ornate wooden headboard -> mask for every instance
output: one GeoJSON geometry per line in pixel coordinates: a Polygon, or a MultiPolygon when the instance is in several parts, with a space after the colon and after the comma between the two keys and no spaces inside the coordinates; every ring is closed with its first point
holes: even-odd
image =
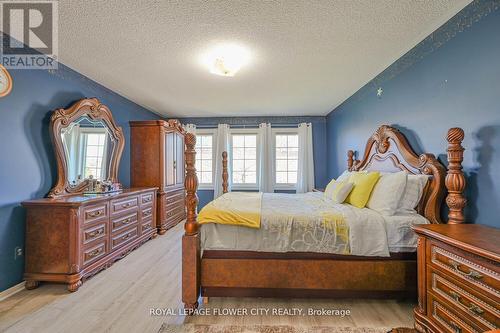
{"type": "MultiPolygon", "coordinates": [[[[349,171],[354,171],[373,170],[385,172],[397,172],[402,170],[412,174],[424,174],[430,176],[421,200],[417,208],[419,214],[423,215],[432,223],[443,223],[440,214],[445,192],[445,180],[446,170],[444,166],[437,160],[433,154],[425,153],[418,156],[410,145],[405,136],[396,128],[386,125],[381,125],[368,140],[366,145],[364,154],[360,160],[354,159],[354,153],[352,150],[348,151],[348,167],[349,171]]],[[[451,148],[450,133],[452,132],[461,131],[462,135],[458,145],[461,149],[460,143],[463,138],[463,131],[460,129],[450,129],[449,133],[447,137],[451,148]]],[[[452,223],[459,223],[463,222],[463,214],[461,214],[462,221],[449,221],[452,223]]],[[[454,189],[449,187],[450,196],[454,189]]],[[[461,164],[459,164],[459,172],[463,175],[461,171],[461,164]]],[[[462,188],[458,194],[461,196],[462,188]]],[[[452,135],[454,139],[458,135],[452,135]]],[[[464,209],[462,205],[460,212],[464,209]]],[[[448,150],[450,156],[450,147],[448,150]]]]}

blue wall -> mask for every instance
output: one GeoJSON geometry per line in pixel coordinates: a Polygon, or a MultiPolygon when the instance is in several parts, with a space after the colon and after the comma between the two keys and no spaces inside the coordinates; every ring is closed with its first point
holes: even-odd
{"type": "MultiPolygon", "coordinates": [[[[304,122],[311,122],[313,130],[313,149],[315,172],[315,186],[318,188],[324,188],[328,182],[326,159],[327,146],[326,141],[326,117],[321,116],[307,117],[284,117],[228,117],[198,118],[180,118],[181,122],[185,124],[190,123],[200,126],[209,127],[216,127],[221,123],[237,126],[242,126],[255,127],[264,122],[268,122],[277,127],[298,124],[304,122]]],[[[213,190],[199,190],[198,193],[200,209],[213,199],[213,190]]]]}
{"type": "Polygon", "coordinates": [[[24,266],[24,256],[14,260],[14,247],[24,248],[25,224],[25,211],[20,205],[21,201],[45,196],[56,181],[56,168],[54,154],[49,135],[49,123],[51,111],[61,107],[67,107],[77,100],[86,97],[97,97],[112,110],[115,120],[124,130],[126,143],[119,171],[119,178],[125,186],[129,185],[130,177],[129,120],[158,119],[156,115],[60,64],[59,70],[51,73],[45,70],[10,70],[13,80],[13,89],[10,95],[0,99],[0,270],[0,292],[22,281],[24,266]]]}
{"type": "Polygon", "coordinates": [[[468,199],[467,218],[472,222],[500,227],[500,178],[498,174],[500,162],[500,18],[499,1],[475,1],[456,16],[360,90],[327,116],[328,154],[328,175],[334,178],[346,168],[346,151],[353,148],[362,154],[368,136],[381,124],[393,124],[408,136],[418,153],[427,152],[433,153],[446,163],[446,135],[448,128],[457,126],[464,128],[466,137],[463,144],[466,149],[463,163],[468,182],[467,195],[468,199]],[[380,98],[376,95],[377,87],[382,87],[384,92],[380,98]]]}

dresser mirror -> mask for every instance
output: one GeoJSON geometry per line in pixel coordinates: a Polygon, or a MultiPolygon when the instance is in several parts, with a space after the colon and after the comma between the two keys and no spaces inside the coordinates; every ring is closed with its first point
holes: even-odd
{"type": "Polygon", "coordinates": [[[94,194],[105,193],[118,190],[121,186],[117,177],[119,163],[124,146],[124,136],[121,128],[117,126],[108,107],[100,103],[97,98],[79,100],[67,109],[58,109],[53,112],[51,119],[51,134],[57,159],[58,175],[57,183],[49,193],[48,197],[55,197],[74,194],[90,193],[94,194]]]}

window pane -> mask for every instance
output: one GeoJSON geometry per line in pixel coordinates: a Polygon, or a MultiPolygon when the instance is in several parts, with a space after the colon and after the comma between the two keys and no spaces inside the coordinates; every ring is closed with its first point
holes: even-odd
{"type": "Polygon", "coordinates": [[[288,135],[288,147],[298,147],[298,135],[288,135]]]}
{"type": "Polygon", "coordinates": [[[201,161],[200,159],[196,159],[195,166],[195,167],[197,171],[201,171],[201,161]]]}
{"type": "Polygon", "coordinates": [[[210,135],[203,135],[205,136],[201,136],[202,146],[205,147],[212,147],[212,136],[210,135]]]}
{"type": "Polygon", "coordinates": [[[276,147],[286,147],[287,145],[287,136],[285,135],[276,135],[276,147]]]}
{"type": "Polygon", "coordinates": [[[256,136],[254,135],[249,135],[245,136],[245,147],[256,147],[256,136]]]}
{"type": "Polygon", "coordinates": [[[298,167],[298,161],[296,160],[288,160],[288,171],[297,171],[298,167]]]}
{"type": "Polygon", "coordinates": [[[289,184],[293,184],[297,182],[297,172],[288,172],[288,182],[289,184]]]}
{"type": "Polygon", "coordinates": [[[97,134],[88,134],[87,137],[87,145],[98,145],[99,143],[99,135],[97,134]]]}
{"type": "Polygon", "coordinates": [[[256,160],[246,160],[245,163],[245,171],[251,171],[256,172],[256,160]]]}
{"type": "Polygon", "coordinates": [[[200,148],[197,144],[195,148],[196,154],[196,158],[200,158],[199,157],[201,154],[201,146],[200,148]]]}
{"type": "Polygon", "coordinates": [[[233,183],[236,184],[242,184],[243,182],[243,172],[238,172],[234,171],[233,174],[233,183]]]}
{"type": "Polygon", "coordinates": [[[277,148],[276,151],[276,158],[279,159],[287,159],[287,149],[285,148],[277,148]]]}
{"type": "Polygon", "coordinates": [[[281,184],[286,184],[287,182],[287,173],[285,172],[276,172],[276,183],[281,184]]]}
{"type": "Polygon", "coordinates": [[[256,172],[246,172],[245,175],[245,183],[250,184],[255,184],[256,182],[256,172]]]}
{"type": "Polygon", "coordinates": [[[200,155],[201,155],[200,159],[207,159],[211,160],[212,158],[212,149],[210,148],[203,148],[200,155]]]}
{"type": "Polygon", "coordinates": [[[245,136],[241,135],[233,135],[233,147],[244,147],[245,140],[245,136]]]}
{"type": "Polygon", "coordinates": [[[244,152],[244,148],[234,148],[233,151],[233,159],[244,159],[245,157],[244,152]]]}
{"type": "Polygon", "coordinates": [[[298,159],[298,148],[289,148],[288,151],[288,159],[298,159]]]}
{"type": "Polygon", "coordinates": [[[87,158],[86,159],[86,166],[92,168],[98,167],[97,166],[97,158],[91,157],[87,158]]]}
{"type": "Polygon", "coordinates": [[[87,146],[87,156],[90,156],[95,157],[99,156],[98,153],[98,146],[87,146]]]}
{"type": "Polygon", "coordinates": [[[256,159],[256,148],[245,148],[245,159],[256,159]]]}
{"type": "Polygon", "coordinates": [[[212,161],[210,160],[202,160],[202,171],[204,172],[206,171],[211,172],[212,168],[212,161]]]}
{"type": "Polygon", "coordinates": [[[243,171],[245,170],[244,165],[244,160],[233,160],[233,170],[236,171],[243,171]]]}
{"type": "Polygon", "coordinates": [[[276,160],[276,171],[287,171],[287,160],[276,160]]]}
{"type": "Polygon", "coordinates": [[[212,173],[210,172],[202,172],[201,175],[201,183],[207,184],[211,184],[212,182],[212,173]]]}

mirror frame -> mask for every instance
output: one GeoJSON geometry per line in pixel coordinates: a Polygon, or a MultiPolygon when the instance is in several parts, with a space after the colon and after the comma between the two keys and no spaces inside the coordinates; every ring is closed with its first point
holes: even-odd
{"type": "Polygon", "coordinates": [[[55,198],[63,196],[80,194],[84,192],[88,186],[88,180],[86,179],[76,186],[71,186],[67,178],[67,163],[65,151],[61,136],[62,129],[66,128],[74,121],[83,116],[87,116],[92,120],[103,120],[109,129],[111,139],[113,142],[113,147],[108,168],[109,174],[109,180],[115,183],[119,183],[118,178],[118,168],[125,144],[125,140],[122,128],[116,125],[110,109],[96,98],[86,98],[78,101],[66,109],[55,109],[51,117],[50,132],[56,157],[58,177],[57,182],[47,196],[50,198],[55,198]]]}

